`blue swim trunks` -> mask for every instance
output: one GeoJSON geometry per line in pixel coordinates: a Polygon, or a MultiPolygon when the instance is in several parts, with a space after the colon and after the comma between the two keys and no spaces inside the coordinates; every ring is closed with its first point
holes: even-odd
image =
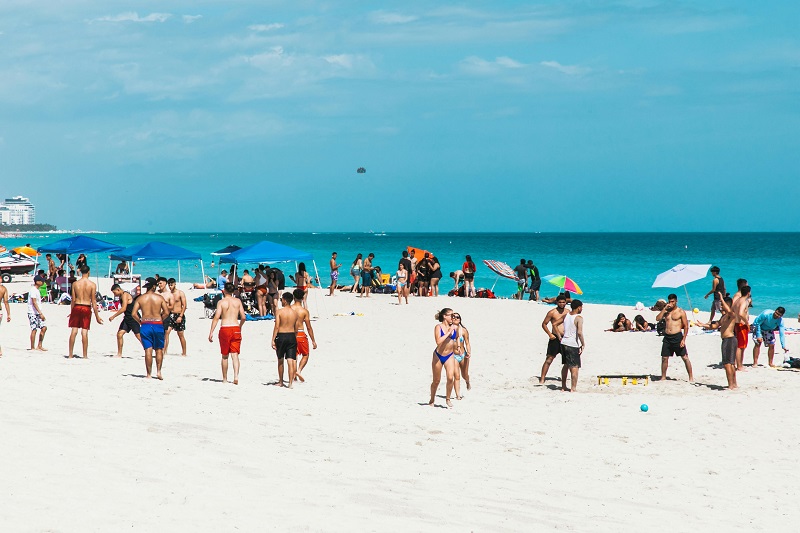
{"type": "Polygon", "coordinates": [[[164,348],[164,340],[165,336],[163,324],[160,322],[156,323],[152,322],[142,322],[140,331],[141,339],[144,348],[148,349],[152,348],[158,350],[164,348]]]}

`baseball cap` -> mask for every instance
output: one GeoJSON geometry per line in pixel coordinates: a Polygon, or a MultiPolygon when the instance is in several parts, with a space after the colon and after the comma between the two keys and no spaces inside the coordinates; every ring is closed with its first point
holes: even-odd
{"type": "Polygon", "coordinates": [[[146,290],[156,285],[157,285],[157,280],[153,277],[147,277],[145,281],[144,286],[146,290]]]}

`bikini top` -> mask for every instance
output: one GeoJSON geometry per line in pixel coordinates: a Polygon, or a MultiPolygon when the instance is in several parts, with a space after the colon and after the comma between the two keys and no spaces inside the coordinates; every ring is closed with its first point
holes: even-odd
{"type": "MultiPolygon", "coordinates": [[[[451,339],[454,340],[456,339],[457,335],[455,330],[453,330],[451,335],[450,336],[451,339]]],[[[443,329],[440,325],[440,337],[445,337],[443,329]]]]}

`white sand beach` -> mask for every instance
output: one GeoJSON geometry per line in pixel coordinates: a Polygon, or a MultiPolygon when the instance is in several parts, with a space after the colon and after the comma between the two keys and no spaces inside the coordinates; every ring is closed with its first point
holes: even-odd
{"type": "MultiPolygon", "coordinates": [[[[604,333],[617,313],[636,314],[630,306],[584,305],[586,347],[577,394],[559,392],[560,359],[552,366],[546,386],[537,385],[547,340],[539,325],[550,306],[525,301],[414,297],[407,307],[386,294],[363,299],[342,292],[329,299],[316,289],[310,297],[318,346],[304,374],[307,381],[291,390],[276,387],[276,357],[269,344],[273,321],[248,322],[243,329],[241,384],[221,384],[219,345],[207,341],[211,321],[203,318],[202,304],[189,301],[187,333],[189,357],[176,356],[176,336],[163,366],[164,381],[145,380],[142,350],[132,334],[125,337],[124,359],[113,358],[118,322],[91,325],[89,359],[66,360],[68,306],[47,305],[46,353],[27,351],[29,331],[25,304],[12,304],[12,322],[0,324],[0,419],[3,428],[0,521],[3,531],[250,531],[294,529],[316,531],[678,531],[793,531],[800,516],[794,446],[800,439],[794,404],[800,389],[800,372],[757,368],[739,374],[740,391],[725,391],[718,334],[691,335],[688,345],[697,383],[689,384],[680,359],[670,364],[670,381],[645,385],[597,384],[597,374],[659,374],[661,338],[652,333],[604,333]],[[443,379],[435,409],[427,406],[435,312],[444,306],[459,310],[472,337],[472,390],[446,410],[443,379]]],[[[800,350],[800,335],[787,336],[791,356],[800,350]]],[[[9,292],[27,292],[27,283],[8,284],[9,292]]],[[[641,313],[652,322],[656,313],[641,313]]]]}

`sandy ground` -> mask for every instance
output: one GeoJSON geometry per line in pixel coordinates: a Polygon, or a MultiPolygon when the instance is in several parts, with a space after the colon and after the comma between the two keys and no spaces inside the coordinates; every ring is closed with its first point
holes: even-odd
{"type": "MultiPolygon", "coordinates": [[[[189,357],[176,356],[177,337],[164,364],[164,381],[145,380],[141,346],[128,334],[122,359],[113,358],[118,323],[91,326],[89,360],[66,360],[68,307],[48,305],[47,353],[26,351],[29,332],[25,304],[12,304],[12,322],[0,325],[0,414],[3,467],[0,479],[0,523],[3,531],[243,531],[295,529],[317,531],[432,531],[450,527],[457,531],[723,531],[793,531],[800,516],[800,487],[794,449],[800,437],[793,401],[798,397],[800,373],[757,367],[739,375],[741,391],[727,391],[719,360],[719,335],[691,336],[688,344],[697,382],[689,385],[681,361],[670,364],[671,381],[637,385],[596,385],[598,373],[659,374],[661,339],[650,333],[604,333],[616,313],[636,314],[630,307],[585,305],[586,345],[577,394],[559,392],[555,364],[544,387],[536,384],[548,340],[539,325],[549,306],[508,300],[414,298],[408,307],[383,294],[363,300],[341,292],[331,299],[312,290],[311,302],[318,345],[305,372],[307,381],[291,390],[275,387],[276,357],[269,347],[272,321],[245,324],[240,385],[222,385],[218,344],[207,342],[210,320],[204,319],[202,305],[192,302],[188,311],[189,357]],[[444,408],[444,381],[435,408],[427,407],[435,310],[446,305],[460,311],[472,337],[472,390],[450,410],[444,408]]],[[[790,355],[799,351],[800,336],[788,336],[790,355]]],[[[25,284],[13,283],[10,292],[25,290],[25,284]]]]}

